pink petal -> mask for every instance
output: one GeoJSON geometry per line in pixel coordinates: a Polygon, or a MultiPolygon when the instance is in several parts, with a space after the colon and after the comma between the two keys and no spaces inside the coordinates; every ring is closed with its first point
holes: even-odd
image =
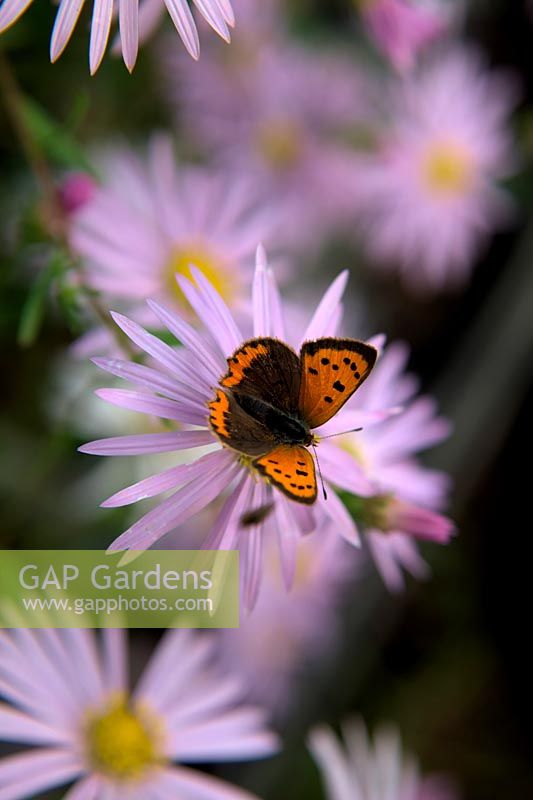
{"type": "Polygon", "coordinates": [[[32,797],[46,790],[69,782],[82,773],[84,768],[81,762],[74,754],[67,751],[56,749],[41,749],[34,752],[23,753],[3,758],[0,762],[0,800],[17,800],[32,797]]]}
{"type": "Polygon", "coordinates": [[[165,534],[205,507],[229,485],[241,469],[235,460],[234,455],[223,450],[211,455],[211,468],[206,470],[203,476],[185,486],[145,515],[114,541],[110,547],[110,552],[125,549],[146,549],[165,534]]]}
{"type": "Polygon", "coordinates": [[[102,503],[102,507],[117,507],[129,504],[155,496],[175,488],[179,485],[188,483],[202,476],[205,470],[212,462],[214,453],[210,453],[191,463],[177,465],[140,481],[114,494],[102,503]]]}
{"type": "Polygon", "coordinates": [[[264,717],[263,710],[246,707],[224,712],[173,732],[169,746],[173,759],[192,763],[206,761],[245,760],[270,755],[278,750],[278,741],[274,735],[263,730],[264,717]]]}
{"type": "Polygon", "coordinates": [[[196,60],[200,57],[200,46],[197,28],[187,2],[187,0],[164,0],[170,16],[189,54],[196,60]]]}
{"type": "Polygon", "coordinates": [[[34,0],[4,0],[0,8],[0,32],[2,32],[15,22],[26,10],[34,0]]]}
{"type": "Polygon", "coordinates": [[[131,73],[135,65],[138,53],[139,38],[138,23],[138,0],[119,0],[119,24],[122,47],[123,58],[127,68],[131,73]]]}
{"type": "Polygon", "coordinates": [[[89,58],[90,70],[91,75],[95,74],[102,61],[107,45],[109,37],[113,12],[113,0],[94,0],[93,14],[91,25],[90,48],[89,58]]]}
{"type": "Polygon", "coordinates": [[[328,496],[327,500],[321,500],[322,507],[334,524],[339,534],[348,542],[356,547],[360,547],[360,539],[356,524],[348,512],[346,508],[335,492],[330,488],[328,491],[328,496]]]}
{"type": "Polygon", "coordinates": [[[104,456],[127,456],[176,451],[186,449],[209,445],[214,443],[214,438],[210,431],[204,430],[194,431],[178,431],[166,433],[144,434],[114,437],[93,441],[78,448],[80,452],[104,456]]]}
{"type": "Polygon", "coordinates": [[[102,632],[102,672],[105,676],[106,680],[106,687],[111,691],[126,691],[128,682],[128,658],[126,636],[126,632],[122,629],[104,629],[102,632]]]}
{"type": "Polygon", "coordinates": [[[330,329],[345,289],[349,274],[347,269],[339,274],[327,290],[317,308],[308,326],[302,339],[302,342],[332,335],[330,329]]]}
{"type": "Polygon", "coordinates": [[[69,733],[52,727],[0,702],[0,739],[6,741],[37,745],[52,744],[68,744],[70,737],[69,733]]]}
{"type": "Polygon", "coordinates": [[[62,53],[66,46],[71,36],[84,4],[84,0],[61,0],[60,6],[56,16],[50,46],[50,57],[52,62],[56,61],[62,53]]]}
{"type": "Polygon", "coordinates": [[[217,361],[212,354],[207,344],[199,334],[187,323],[160,304],[152,300],[146,301],[150,307],[169,331],[175,335],[178,340],[194,354],[198,357],[198,361],[209,369],[209,375],[212,380],[217,383],[225,368],[225,362],[217,361]]]}
{"type": "Polygon", "coordinates": [[[266,255],[264,248],[260,245],[257,249],[256,258],[256,264],[253,283],[252,300],[254,331],[254,337],[261,337],[272,336],[270,293],[270,282],[268,276],[268,265],[266,255]]]}
{"type": "Polygon", "coordinates": [[[95,391],[96,395],[107,402],[126,409],[166,419],[176,420],[183,423],[197,425],[206,423],[205,417],[190,409],[188,404],[173,400],[157,397],[147,393],[107,388],[103,388],[95,391]]]}
{"type": "Polygon", "coordinates": [[[112,318],[128,337],[143,350],[154,358],[165,368],[175,376],[177,380],[200,394],[210,394],[211,383],[200,379],[201,374],[185,356],[182,347],[181,351],[168,345],[155,336],[149,333],[141,326],[121,314],[111,311],[112,318]]]}
{"type": "Polygon", "coordinates": [[[224,18],[218,5],[214,0],[193,0],[194,3],[206,20],[211,26],[226,42],[230,43],[230,34],[224,18]]]}
{"type": "Polygon", "coordinates": [[[153,391],[158,392],[178,401],[192,413],[197,412],[198,425],[206,424],[207,410],[205,406],[205,398],[198,392],[179,384],[176,379],[168,377],[149,367],[118,359],[95,358],[91,360],[100,368],[116,376],[145,387],[153,391]]]}
{"type": "Polygon", "coordinates": [[[164,769],[158,781],[165,793],[160,796],[162,800],[174,800],[178,797],[182,800],[259,800],[256,796],[233,785],[226,784],[219,779],[205,773],[179,766],[179,768],[170,768],[164,769]]]}

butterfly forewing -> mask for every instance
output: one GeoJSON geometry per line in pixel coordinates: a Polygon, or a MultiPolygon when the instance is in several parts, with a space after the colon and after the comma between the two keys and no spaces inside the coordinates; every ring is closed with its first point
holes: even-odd
{"type": "Polygon", "coordinates": [[[372,346],[358,340],[349,339],[326,338],[304,343],[300,351],[301,377],[299,400],[299,412],[307,424],[312,428],[319,427],[335,415],[367,377],[375,363],[378,351],[372,346]]]}
{"type": "Polygon", "coordinates": [[[228,371],[221,381],[222,386],[235,392],[258,398],[284,412],[293,414],[297,413],[300,387],[300,365],[298,355],[281,341],[268,337],[246,341],[228,360],[228,371]]]}
{"type": "Polygon", "coordinates": [[[242,410],[230,392],[218,389],[214,398],[208,405],[210,426],[223,443],[237,451],[253,457],[266,453],[275,445],[275,440],[270,430],[265,426],[242,410]]]}
{"type": "Polygon", "coordinates": [[[297,445],[280,445],[254,461],[254,465],[260,473],[269,478],[270,482],[292,499],[304,503],[311,504],[315,502],[317,495],[317,487],[314,463],[310,453],[305,447],[297,445]]]}

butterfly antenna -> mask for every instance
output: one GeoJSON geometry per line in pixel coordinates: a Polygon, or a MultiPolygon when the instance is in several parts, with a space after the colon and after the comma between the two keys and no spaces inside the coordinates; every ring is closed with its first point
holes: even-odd
{"type": "Polygon", "coordinates": [[[320,437],[321,439],[325,439],[332,438],[337,436],[349,434],[349,433],[362,431],[363,429],[362,427],[358,427],[353,429],[325,436],[320,437]]]}
{"type": "Polygon", "coordinates": [[[324,500],[327,500],[327,494],[322,474],[318,458],[316,447],[313,443],[311,446],[312,446],[314,453],[318,469],[319,476],[322,488],[324,500]]]}

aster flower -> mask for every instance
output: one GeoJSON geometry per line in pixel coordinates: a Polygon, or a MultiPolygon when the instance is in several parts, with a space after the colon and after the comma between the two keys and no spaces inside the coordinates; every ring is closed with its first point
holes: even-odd
{"type": "MultiPolygon", "coordinates": [[[[175,274],[189,275],[190,264],[194,263],[213,284],[222,297],[238,308],[243,298],[243,274],[247,273],[258,240],[270,241],[276,224],[276,213],[258,205],[257,192],[247,178],[230,179],[226,172],[191,166],[177,167],[171,143],[167,137],[157,136],[151,139],[146,160],[127,149],[113,151],[104,158],[102,173],[106,175],[105,183],[95,190],[92,197],[76,214],[70,227],[70,243],[73,251],[81,258],[84,285],[104,294],[106,304],[140,314],[139,304],[148,296],[164,301],[182,310],[188,304],[174,279],[175,274]]],[[[82,340],[77,350],[83,354],[91,347],[100,345],[101,333],[82,340]]],[[[156,316],[144,311],[143,322],[156,325],[156,316]]]]}
{"type": "Polygon", "coordinates": [[[355,181],[350,177],[356,166],[353,153],[346,143],[347,132],[358,126],[367,125],[373,114],[373,101],[368,75],[347,54],[318,47],[308,48],[294,42],[273,26],[265,23],[263,27],[239,27],[229,55],[215,46],[205,50],[195,81],[187,72],[190,67],[170,43],[164,62],[165,75],[181,74],[182,79],[168,83],[169,100],[175,105],[180,125],[185,123],[193,140],[224,163],[230,165],[235,174],[242,173],[253,176],[255,185],[265,190],[285,221],[282,244],[300,250],[316,246],[352,218],[355,181]]]}
{"type": "MultiPolygon", "coordinates": [[[[131,73],[134,68],[138,53],[139,39],[144,38],[155,25],[165,6],[188,52],[194,59],[198,59],[200,51],[198,32],[187,0],[146,0],[139,6],[138,0],[120,0],[115,4],[114,0],[94,0],[91,26],[89,60],[91,74],[96,73],[105,53],[114,17],[118,15],[120,35],[120,44],[124,62],[131,73]]],[[[50,44],[50,58],[53,63],[60,57],[70,40],[84,4],[84,0],[61,0],[55,21],[50,44]]],[[[226,41],[230,41],[229,29],[235,22],[230,0],[193,0],[194,4],[211,27],[226,41]]],[[[0,10],[0,33],[15,23],[34,0],[3,0],[0,10]]]]}
{"type": "Polygon", "coordinates": [[[180,765],[186,763],[251,759],[271,755],[277,748],[276,738],[266,730],[261,711],[238,704],[240,689],[237,680],[224,678],[211,666],[212,640],[186,630],[168,632],[132,692],[128,687],[126,644],[122,630],[104,630],[100,642],[91,630],[17,630],[0,633],[0,692],[8,702],[0,704],[0,739],[33,748],[0,760],[0,799],[21,800],[74,781],[64,800],[130,800],[204,798],[208,800],[251,800],[251,795],[212,777],[180,765]]]}
{"type": "MultiPolygon", "coordinates": [[[[296,547],[299,535],[315,530],[317,511],[331,520],[338,534],[354,545],[359,541],[355,524],[333,489],[328,489],[328,500],[319,496],[314,505],[305,506],[291,500],[259,477],[249,459],[242,459],[241,454],[224,446],[209,424],[207,404],[215,399],[218,384],[228,368],[227,361],[246,339],[219,294],[198,269],[190,268],[194,283],[182,276],[177,276],[179,287],[206,328],[201,333],[156,301],[148,301],[151,309],[184,346],[180,349],[173,349],[124,316],[115,313],[113,318],[131,340],[153,358],[162,369],[111,359],[95,359],[95,363],[106,371],[137,384],[138,390],[104,389],[98,392],[100,397],[121,407],[171,420],[192,429],[180,429],[159,434],[121,437],[93,442],[81,448],[82,452],[104,455],[129,455],[186,450],[211,445],[213,451],[186,465],[181,464],[116,493],[102,504],[106,507],[123,506],[173,490],[171,495],[134,524],[111,545],[112,550],[148,548],[164,535],[186,521],[226,491],[230,494],[204,546],[210,549],[233,549],[240,546],[245,606],[251,609],[256,601],[262,570],[263,540],[270,535],[278,539],[285,582],[290,586],[295,568],[296,547]],[[271,504],[274,508],[267,518],[244,528],[240,522],[244,513],[271,504]]],[[[253,292],[253,336],[285,338],[280,298],[263,250],[259,247],[253,292]]],[[[342,313],[341,298],[347,278],[343,272],[325,294],[305,332],[302,341],[334,334],[342,313]]],[[[323,471],[324,481],[362,496],[373,494],[372,484],[353,460],[347,473],[326,462],[323,471]]]]}
{"type": "Polygon", "coordinates": [[[319,727],[313,730],[309,738],[309,747],[322,773],[327,800],[455,800],[459,796],[448,780],[437,776],[421,777],[416,759],[404,754],[399,733],[394,727],[389,726],[377,730],[374,741],[370,741],[363,723],[358,720],[353,720],[344,727],[345,749],[331,730],[325,727],[319,727]]]}
{"type": "Polygon", "coordinates": [[[380,50],[396,69],[403,71],[410,69],[415,63],[417,56],[422,49],[435,40],[445,32],[450,22],[450,12],[441,1],[433,2],[426,0],[356,0],[364,23],[369,35],[380,50]]]}
{"type": "Polygon", "coordinates": [[[393,116],[377,152],[359,161],[359,204],[360,228],[368,250],[377,265],[398,270],[407,284],[416,291],[433,290],[464,282],[475,258],[490,231],[507,221],[510,209],[509,197],[496,183],[511,173],[513,166],[513,146],[506,123],[516,96],[514,84],[497,72],[488,72],[479,55],[468,49],[457,49],[439,55],[438,59],[428,62],[402,84],[394,84],[391,102],[393,116]]]}
{"type": "Polygon", "coordinates": [[[337,471],[349,472],[356,463],[375,488],[375,495],[350,502],[351,508],[365,531],[364,540],[388,588],[395,592],[404,587],[402,568],[419,578],[427,577],[428,567],[418,552],[416,539],[446,544],[454,532],[454,525],[439,513],[446,503],[451,481],[446,474],[423,466],[417,460],[417,453],[445,440],[450,434],[450,423],[438,415],[435,401],[429,396],[417,396],[418,380],[406,370],[409,351],[406,345],[397,341],[384,349],[370,380],[355,394],[351,403],[323,428],[324,435],[351,430],[363,421],[364,431],[335,436],[321,443],[321,463],[337,465],[337,471]],[[373,415],[374,410],[380,408],[396,409],[401,412],[383,420],[373,415]]]}
{"type": "Polygon", "coordinates": [[[282,584],[275,562],[274,544],[271,539],[265,543],[265,567],[262,589],[253,613],[242,617],[239,628],[216,631],[217,651],[220,662],[230,673],[239,675],[247,689],[247,698],[268,709],[276,719],[286,717],[302,695],[302,686],[337,651],[340,635],[339,612],[344,590],[358,578],[363,563],[360,552],[351,547],[334,532],[319,531],[303,537],[298,547],[294,582],[290,592],[282,584]]]}

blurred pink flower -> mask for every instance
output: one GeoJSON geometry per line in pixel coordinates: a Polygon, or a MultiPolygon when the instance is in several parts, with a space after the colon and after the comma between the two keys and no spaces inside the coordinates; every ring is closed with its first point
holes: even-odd
{"type": "Polygon", "coordinates": [[[427,575],[429,569],[418,553],[414,539],[428,540],[442,544],[447,543],[454,532],[453,524],[437,512],[445,504],[450,482],[447,475],[420,465],[415,457],[417,453],[444,440],[450,434],[450,423],[438,416],[435,401],[427,396],[417,397],[418,380],[405,370],[409,353],[408,348],[401,343],[393,343],[383,351],[374,369],[372,376],[334,418],[320,429],[325,436],[363,426],[363,431],[336,436],[321,443],[320,456],[321,465],[337,476],[337,486],[344,488],[344,476],[356,469],[362,470],[374,487],[374,496],[361,500],[358,517],[365,525],[365,538],[372,556],[389,589],[396,591],[403,587],[402,567],[420,579],[427,575]],[[391,409],[386,417],[379,409],[391,409]]]}
{"type": "Polygon", "coordinates": [[[333,532],[318,531],[302,538],[297,550],[295,578],[290,594],[281,583],[278,570],[274,569],[273,546],[272,541],[266,543],[265,571],[260,596],[252,614],[241,616],[240,628],[217,631],[219,659],[231,674],[237,674],[247,689],[249,699],[270,710],[276,719],[286,717],[302,696],[301,688],[324,663],[335,655],[341,633],[339,614],[343,591],[357,580],[361,564],[360,552],[351,547],[333,532]]]}
{"type": "Polygon", "coordinates": [[[496,184],[513,171],[514,146],[506,122],[517,96],[513,82],[501,73],[487,71],[480,56],[469,49],[457,49],[441,54],[403,82],[393,84],[391,101],[392,117],[377,152],[359,160],[358,189],[360,228],[370,254],[379,266],[398,271],[411,289],[422,292],[464,283],[482,244],[493,229],[508,221],[511,205],[508,194],[496,184]]]}
{"type": "Polygon", "coordinates": [[[429,0],[356,0],[356,4],[360,7],[360,12],[368,32],[378,48],[398,71],[405,71],[413,67],[420,51],[430,43],[434,41],[447,30],[450,13],[445,3],[440,0],[433,2],[429,0]]]}
{"type": "Polygon", "coordinates": [[[353,194],[356,183],[351,176],[356,166],[353,150],[347,143],[355,128],[366,127],[373,114],[369,72],[361,70],[348,54],[317,46],[307,48],[291,40],[274,23],[261,26],[244,26],[236,31],[230,54],[215,45],[206,49],[194,78],[188,65],[170,42],[164,64],[169,96],[174,105],[180,125],[185,123],[193,140],[232,168],[236,174],[243,173],[253,176],[256,185],[266,190],[284,222],[282,244],[304,251],[318,245],[353,219],[353,194]],[[182,76],[169,82],[167,76],[182,76]]]}
{"type": "Polygon", "coordinates": [[[73,172],[63,178],[58,187],[58,196],[61,207],[65,214],[69,216],[77,212],[87,204],[93,198],[97,185],[95,179],[89,174],[82,172],[73,172]]]}
{"type": "MultiPolygon", "coordinates": [[[[91,74],[95,73],[100,65],[106,50],[114,16],[118,14],[121,48],[124,61],[130,72],[134,69],[138,53],[139,39],[145,37],[159,15],[162,15],[165,6],[189,54],[195,59],[199,58],[200,48],[197,28],[187,0],[174,0],[170,2],[163,0],[144,0],[139,7],[138,0],[123,0],[116,4],[111,0],[94,0],[91,26],[89,60],[91,74]]],[[[61,0],[55,21],[50,46],[50,58],[53,63],[61,56],[72,35],[85,0],[61,0]]],[[[211,27],[226,41],[230,41],[229,29],[235,22],[230,0],[193,0],[194,4],[211,27]]],[[[15,23],[34,0],[3,0],[0,9],[0,33],[15,23]]]]}
{"type": "Polygon", "coordinates": [[[252,800],[252,795],[204,773],[180,765],[186,763],[253,759],[268,756],[277,750],[277,738],[266,729],[262,711],[238,704],[242,690],[236,678],[225,678],[212,667],[213,639],[185,630],[167,632],[132,692],[129,688],[126,643],[122,630],[103,630],[100,642],[92,630],[32,630],[0,631],[0,692],[9,702],[0,704],[0,739],[34,748],[0,759],[0,796],[5,800],[21,800],[74,781],[74,785],[65,795],[65,800],[133,800],[189,798],[216,800],[252,800]]]}
{"type": "MultiPolygon", "coordinates": [[[[276,213],[258,204],[258,193],[252,182],[244,177],[234,179],[225,171],[190,166],[178,167],[170,140],[162,136],[152,137],[146,160],[127,149],[112,151],[103,161],[101,172],[106,176],[104,185],[96,188],[90,201],[77,213],[70,230],[70,243],[74,252],[82,258],[83,281],[86,286],[104,294],[106,304],[118,303],[121,309],[138,312],[140,303],[148,296],[164,301],[181,310],[187,305],[184,296],[175,281],[175,273],[189,276],[191,262],[198,266],[221,295],[236,309],[242,300],[257,242],[264,241],[268,245],[274,237],[276,213]]],[[[90,333],[78,346],[80,353],[87,353],[88,347],[101,345],[102,335],[90,333]]],[[[156,323],[156,315],[145,313],[143,301],[144,323],[156,323]]]]}
{"type": "Polygon", "coordinates": [[[458,794],[448,779],[435,776],[421,777],[416,759],[404,754],[399,733],[393,726],[383,727],[377,731],[373,741],[370,740],[364,724],[358,720],[352,720],[343,727],[345,747],[325,725],[314,729],[309,736],[309,746],[322,774],[327,800],[457,800],[458,794]]]}
{"type": "MultiPolygon", "coordinates": [[[[204,545],[209,549],[241,549],[241,571],[245,606],[252,609],[257,598],[262,572],[262,551],[264,539],[270,535],[278,539],[285,584],[290,586],[295,570],[297,545],[300,534],[314,531],[317,518],[330,520],[337,534],[353,544],[358,544],[358,534],[353,520],[333,490],[329,491],[327,502],[321,495],[313,506],[305,506],[290,500],[263,480],[258,482],[255,470],[243,464],[239,454],[221,445],[209,426],[207,405],[227,368],[227,360],[248,337],[243,336],[228,308],[212,286],[196,268],[192,268],[193,283],[182,276],[177,276],[179,286],[205,327],[205,332],[197,332],[187,322],[158,303],[149,300],[149,305],[163,323],[184,346],[178,350],[170,347],[124,316],[113,313],[115,321],[132,341],[152,357],[163,370],[114,359],[95,359],[95,363],[108,372],[137,384],[143,391],[104,389],[98,392],[100,397],[121,407],[195,427],[190,430],[179,429],[164,433],[120,437],[93,442],[80,448],[84,452],[100,455],[133,455],[184,450],[212,445],[214,449],[191,463],[178,465],[115,494],[102,504],[106,507],[123,506],[173,490],[173,494],[137,521],[110,546],[112,550],[148,548],[164,535],[196,514],[228,489],[230,494],[204,545]],[[240,524],[243,513],[270,503],[275,507],[269,517],[247,527],[240,524]]],[[[253,290],[253,336],[271,336],[285,340],[281,303],[271,270],[267,267],[264,252],[259,247],[253,290]]],[[[300,341],[334,335],[341,316],[341,300],[348,274],[342,273],[325,294],[300,341]]],[[[373,485],[352,459],[349,473],[342,475],[341,488],[362,496],[373,494],[373,485]]],[[[324,480],[339,484],[338,464],[329,462],[323,465],[324,480]]]]}

